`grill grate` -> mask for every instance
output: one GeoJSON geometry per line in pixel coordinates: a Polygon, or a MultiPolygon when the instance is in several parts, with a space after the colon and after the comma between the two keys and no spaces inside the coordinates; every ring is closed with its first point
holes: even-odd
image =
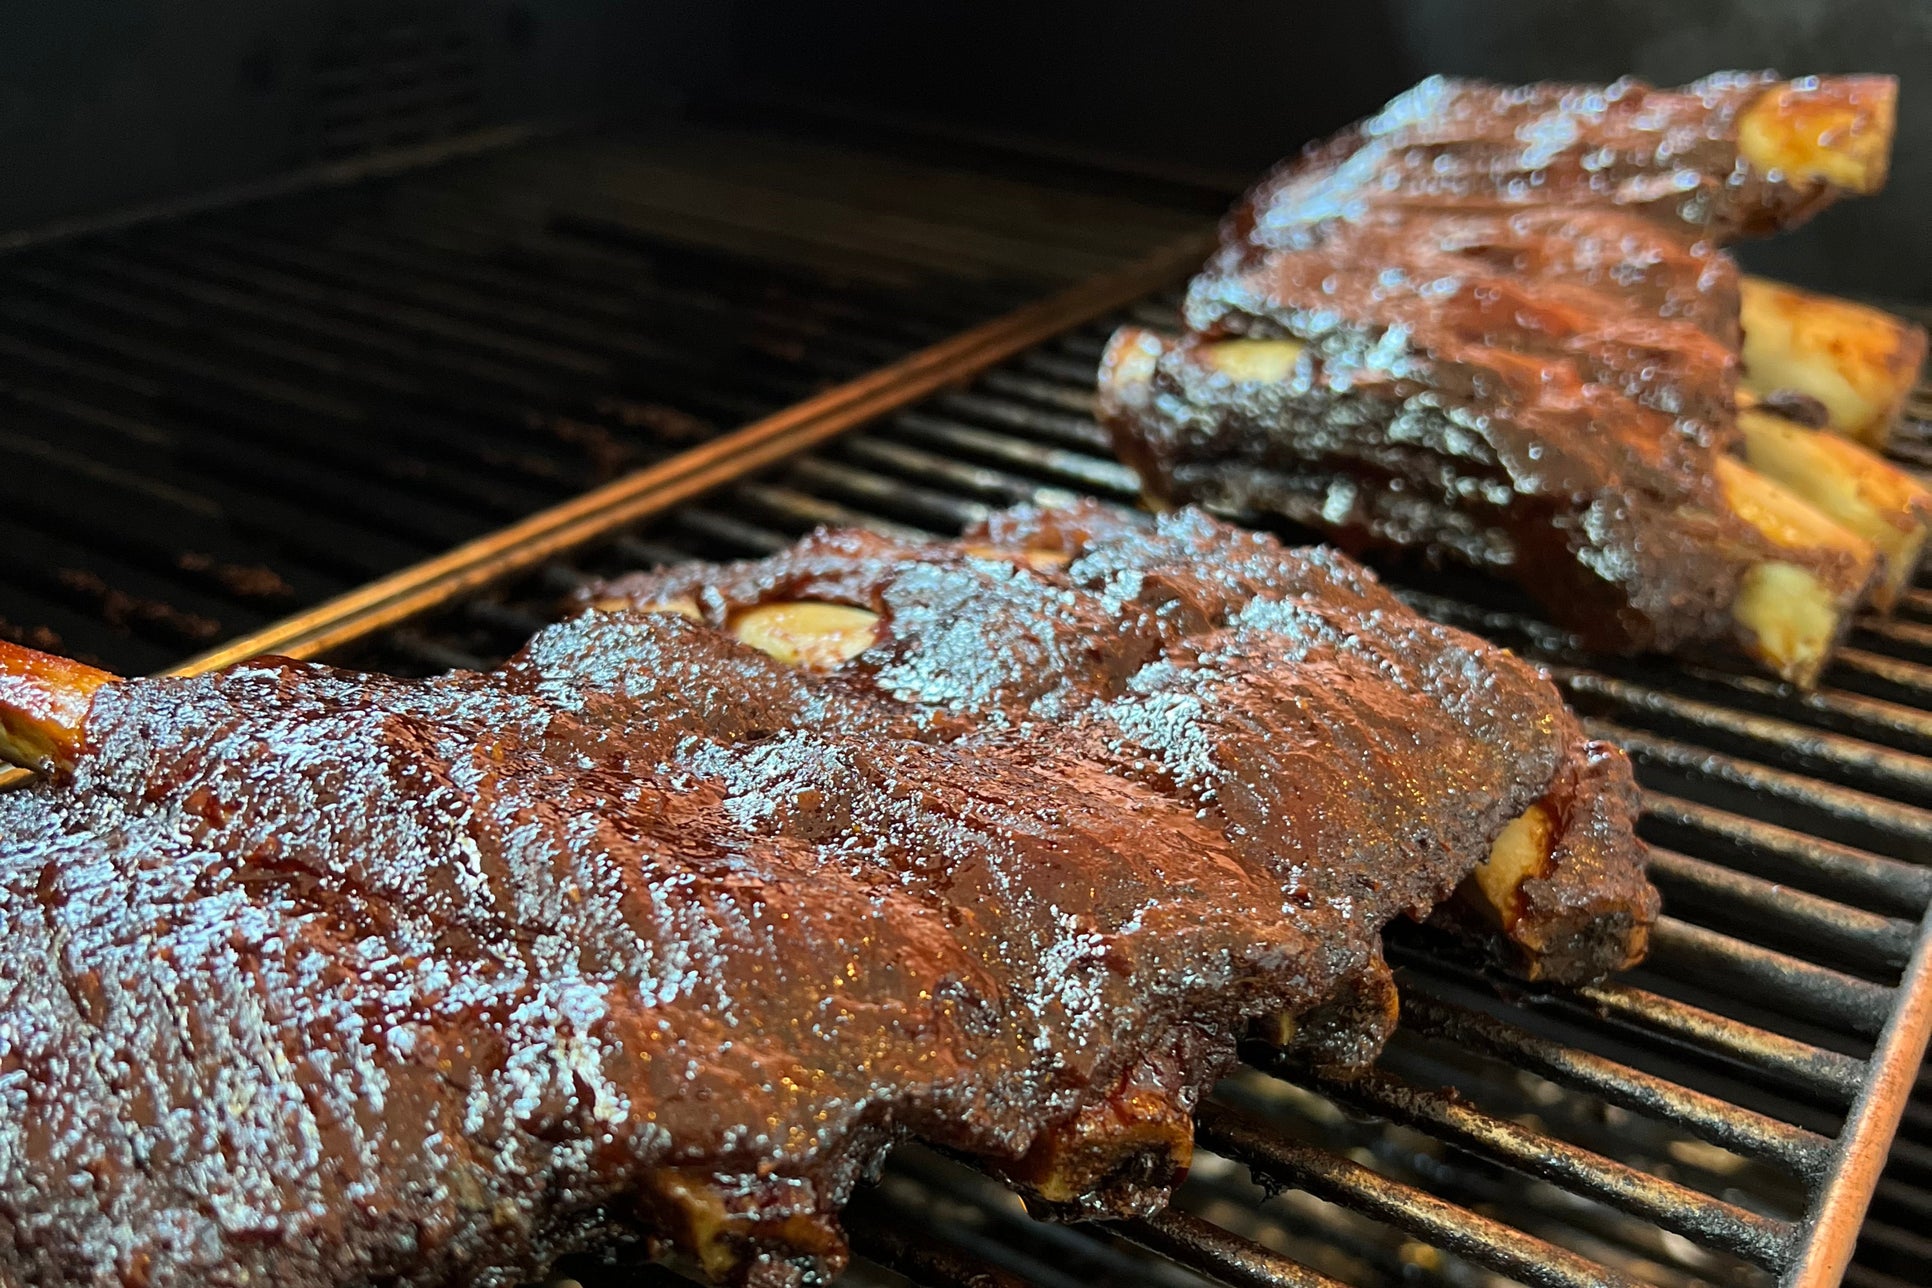
{"type": "Polygon", "coordinates": [[[13,555],[0,570],[0,630],[126,672],[149,671],[398,568],[862,373],[1160,240],[1190,220],[1126,200],[988,180],[930,163],[902,163],[892,174],[945,200],[944,213],[913,218],[874,158],[846,150],[669,124],[639,138],[548,139],[402,177],[28,248],[0,259],[0,446],[27,466],[0,479],[0,539],[13,555]],[[1088,243],[1041,213],[1061,203],[1108,230],[1088,243]],[[756,202],[745,197],[752,171],[768,179],[756,202]]]}
{"type": "MultiPolygon", "coordinates": [[[[818,207],[829,179],[786,172],[764,143],[731,154],[797,199],[775,207],[743,173],[678,170],[679,153],[570,142],[464,164],[439,174],[56,245],[0,261],[0,393],[12,414],[0,440],[33,468],[5,478],[0,611],[31,639],[139,671],[347,588],[808,394],[819,398],[763,442],[775,452],[869,424],[617,536],[628,510],[591,507],[567,537],[604,543],[486,595],[459,577],[435,588],[447,612],[362,639],[357,661],[403,674],[496,662],[557,613],[559,596],[587,578],[660,562],[765,554],[821,522],[948,534],[1002,504],[1137,492],[1088,415],[1093,363],[1113,320],[1061,328],[1050,311],[867,386],[838,383],[1041,289],[1051,260],[1085,271],[1174,223],[1125,205],[1105,245],[1073,227],[1043,232],[983,192],[967,231],[945,239],[879,194],[883,212],[818,207]],[[1011,351],[1034,330],[1054,334],[958,388],[943,382],[1011,351]]],[[[1421,1285],[1831,1282],[1932,1016],[1922,929],[1932,885],[1932,588],[1916,590],[1896,622],[1865,624],[1817,694],[1801,698],[1724,667],[1613,663],[1581,655],[1509,594],[1474,578],[1406,585],[1392,579],[1424,611],[1501,639],[1547,663],[1579,709],[1637,758],[1668,908],[1650,963],[1615,982],[1572,992],[1498,984],[1421,929],[1392,936],[1406,1018],[1376,1074],[1346,1085],[1318,1080],[1258,1047],[1200,1116],[1200,1161],[1169,1214],[1148,1222],[1064,1229],[1031,1221],[1011,1193],[953,1160],[909,1147],[854,1210],[863,1284],[1421,1285]]],[[[1847,1283],[1895,1288],[1923,1267],[1932,1197],[1932,1083],[1920,1074],[1847,1283]]],[[[672,1272],[583,1268],[586,1283],[678,1282],[672,1272]]],[[[1172,300],[1152,297],[1123,316],[1170,325],[1172,300]]],[[[1917,431],[1901,457],[1932,464],[1932,432],[1917,431]]],[[[716,455],[712,474],[678,474],[691,488],[745,465],[716,455]]]]}

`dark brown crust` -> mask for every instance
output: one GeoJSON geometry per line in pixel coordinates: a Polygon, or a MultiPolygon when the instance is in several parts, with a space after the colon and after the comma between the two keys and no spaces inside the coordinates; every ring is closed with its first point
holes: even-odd
{"type": "MultiPolygon", "coordinates": [[[[1293,1019],[1293,1031],[1282,1045],[1289,1054],[1327,1075],[1344,1077],[1359,1073],[1374,1061],[1400,1020],[1399,995],[1394,977],[1384,958],[1379,953],[1370,958],[1362,971],[1339,986],[1335,995],[1321,1005],[1293,1019]]],[[[1270,1039],[1266,1021],[1258,1027],[1261,1038],[1270,1039]]]]}
{"type": "MultiPolygon", "coordinates": [[[[1260,551],[1234,557],[1250,543],[1280,553],[1271,538],[1235,531],[1191,512],[1149,521],[1098,506],[1063,511],[1020,508],[965,533],[958,547],[1055,552],[1076,558],[1063,569],[1012,559],[1013,575],[985,585],[975,571],[988,562],[958,553],[961,569],[942,573],[935,547],[906,548],[865,533],[819,534],[785,556],[723,569],[700,565],[635,576],[582,592],[586,600],[647,604],[690,599],[719,627],[756,604],[803,599],[849,604],[883,614],[881,642],[841,671],[841,679],[914,709],[941,730],[961,719],[974,726],[990,717],[1023,728],[1042,718],[1061,725],[1098,721],[1110,742],[1123,736],[1110,703],[1135,670],[1187,643],[1189,635],[1276,595],[1317,595],[1338,608],[1409,614],[1369,573],[1323,550],[1286,552],[1298,572],[1249,566],[1260,551]],[[1114,584],[1130,579],[1159,606],[1151,613],[1115,596],[1114,584]],[[1017,617],[991,600],[1017,586],[1037,597],[1017,617]],[[1073,637],[1104,652],[1069,651],[1066,627],[1073,637]]],[[[1570,983],[1594,979],[1639,959],[1644,932],[1657,913],[1657,894],[1604,819],[1634,817],[1638,804],[1623,755],[1606,744],[1585,740],[1550,777],[1546,803],[1561,821],[1549,871],[1528,890],[1529,915],[1503,935],[1465,923],[1499,961],[1527,974],[1570,983]]],[[[1161,765],[1170,751],[1160,739],[1192,738],[1194,730],[1128,730],[1138,753],[1161,765]]],[[[1279,754],[1247,731],[1218,758],[1252,760],[1251,774],[1279,754]]],[[[1252,707],[1258,699],[1235,689],[1226,702],[1252,707]]],[[[1264,676],[1243,674],[1235,684],[1263,689],[1264,676]]],[[[1522,667],[1515,658],[1490,648],[1488,655],[1522,667]]],[[[1363,640],[1383,638],[1381,630],[1364,630],[1363,640]]]]}
{"type": "Polygon", "coordinates": [[[401,683],[271,658],[200,678],[111,682],[95,698],[75,779],[0,799],[0,1281],[25,1285],[430,1285],[517,1274],[612,1228],[696,1255],[718,1275],[773,1284],[827,1276],[845,1260],[835,1213],[892,1140],[908,1133],[1024,1171],[1043,1151],[1095,1163],[1074,1210],[1146,1210],[1173,1180],[1173,1133],[1254,1017],[1314,1008],[1365,971],[1390,917],[1425,914],[1452,891],[1507,821],[1562,782],[1581,786],[1565,835],[1588,862],[1635,868],[1634,789],[1622,758],[1586,738],[1542,676],[1512,656],[1412,615],[1354,564],[1183,514],[1154,523],[1091,509],[999,516],[978,539],[1075,555],[1064,572],[851,533],[821,535],[766,563],[685,570],[619,584],[642,602],[693,592],[716,624],[735,606],[791,595],[831,599],[884,613],[881,642],[829,675],[788,668],[672,613],[592,612],[545,632],[500,672],[401,683]]]}
{"type": "Polygon", "coordinates": [[[1732,607],[1748,569],[1770,558],[1798,564],[1853,597],[1869,572],[1841,553],[1778,548],[1729,511],[1713,472],[1713,458],[1736,447],[1737,271],[1717,242],[1789,226],[1836,197],[1832,189],[1758,174],[1738,159],[1737,116],[1777,81],[1767,75],[1724,75],[1672,92],[1642,85],[1505,87],[1433,79],[1264,179],[1228,219],[1221,248],[1191,285],[1184,313],[1191,335],[1174,341],[1129,329],[1117,337],[1101,376],[1101,417],[1151,493],[1167,503],[1203,502],[1292,515],[1359,549],[1395,549],[1471,563],[1517,580],[1561,623],[1604,651],[1673,651],[1735,637],[1732,607]],[[1234,381],[1200,361],[1200,345],[1229,337],[1294,338],[1307,347],[1289,380],[1272,383],[1234,381]],[[1127,363],[1154,369],[1148,381],[1122,378],[1127,363]]]}

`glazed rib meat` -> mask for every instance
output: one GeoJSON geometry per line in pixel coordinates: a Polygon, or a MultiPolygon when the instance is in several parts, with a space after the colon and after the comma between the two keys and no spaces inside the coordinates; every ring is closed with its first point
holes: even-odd
{"type": "Polygon", "coordinates": [[[0,720],[13,753],[63,768],[0,805],[0,1285],[508,1285],[565,1250],[617,1237],[688,1255],[713,1277],[760,1285],[818,1281],[844,1264],[837,1210],[894,1140],[911,1135],[974,1155],[1071,1212],[1142,1211],[1159,1202],[1188,1156],[1190,1111],[1250,1022],[1338,1061],[1366,1058],[1387,1022],[1381,928],[1454,900],[1495,946],[1557,978],[1585,978],[1635,958],[1655,907],[1632,831],[1635,793],[1622,755],[1586,738],[1540,674],[1511,655],[1414,616],[1345,557],[1284,547],[1187,512],[1152,521],[1092,509],[1003,515],[962,543],[903,545],[859,533],[824,533],[765,563],[675,571],[622,582],[497,671],[404,682],[270,658],[194,679],[112,680],[9,647],[0,661],[0,720]]]}
{"type": "MultiPolygon", "coordinates": [[[[1516,581],[1592,648],[1671,652],[1733,644],[1787,678],[1807,684],[1882,570],[1889,588],[1910,568],[1882,569],[1881,550],[1742,455],[1735,410],[1740,342],[1738,272],[1720,244],[1794,225],[1845,191],[1870,191],[1883,181],[1895,86],[1882,76],[1781,83],[1768,76],[1724,75],[1669,92],[1641,85],[1508,87],[1433,79],[1264,179],[1228,219],[1221,248],[1189,288],[1179,338],[1130,327],[1117,334],[1103,363],[1099,407],[1119,449],[1155,500],[1286,515],[1356,548],[1404,551],[1493,570],[1516,581]]],[[[1920,500],[1896,511],[1904,562],[1916,562],[1925,515],[1920,500]]],[[[1860,448],[1858,467],[1911,482],[1860,448]]]]}

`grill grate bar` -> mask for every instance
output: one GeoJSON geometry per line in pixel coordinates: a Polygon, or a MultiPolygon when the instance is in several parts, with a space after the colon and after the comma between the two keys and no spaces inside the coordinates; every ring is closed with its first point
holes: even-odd
{"type": "Polygon", "coordinates": [[[1906,863],[1664,793],[1649,790],[1644,797],[1645,831],[1657,839],[1696,847],[1761,876],[1825,892],[1845,901],[1893,914],[1918,915],[1932,900],[1932,868],[1906,863]]]}
{"type": "Polygon", "coordinates": [[[1725,671],[1685,662],[1677,667],[1681,680],[1744,706],[1767,712],[1801,713],[1806,722],[1923,754],[1932,753],[1932,714],[1912,706],[1826,686],[1809,692],[1797,692],[1781,682],[1761,675],[1725,671]]]}
{"type": "Polygon", "coordinates": [[[1920,939],[1905,973],[1910,995],[1885,1027],[1872,1054],[1870,1075],[1860,1090],[1839,1141],[1832,1168],[1814,1203],[1812,1229],[1787,1277],[1789,1284],[1822,1288],[1838,1281],[1852,1258],[1870,1199],[1886,1162],[1887,1147],[1893,1142],[1903,1108],[1932,1035],[1932,942],[1932,911],[1930,907],[1922,920],[1920,939]]]}
{"type": "MultiPolygon", "coordinates": [[[[522,443],[529,454],[529,409],[518,411],[517,400],[595,417],[595,403],[585,404],[586,387],[610,387],[618,360],[633,377],[680,389],[679,402],[707,415],[735,420],[809,391],[812,378],[765,363],[744,363],[737,384],[758,396],[747,397],[720,389],[722,381],[694,356],[661,346],[642,347],[615,336],[605,347],[615,356],[602,362],[603,381],[588,380],[601,365],[594,357],[570,365],[515,359],[497,346],[464,343],[462,338],[406,325],[414,315],[373,305],[359,313],[336,308],[292,279],[269,279],[223,260],[200,257],[177,269],[157,268],[151,260],[175,261],[165,254],[115,264],[115,278],[154,291],[172,291],[201,310],[196,321],[214,343],[256,353],[306,372],[308,379],[334,381],[386,402],[382,414],[409,427],[413,435],[464,458],[475,456],[477,444],[465,441],[464,431],[483,431],[484,442],[522,443]],[[434,416],[412,411],[412,405],[428,405],[434,416]]],[[[111,262],[95,251],[87,263],[111,262]]]]}
{"type": "Polygon", "coordinates": [[[1925,661],[1932,661],[1932,626],[1902,620],[1868,617],[1859,620],[1856,629],[1858,634],[1878,640],[1910,657],[1925,661]]]}
{"type": "MultiPolygon", "coordinates": [[[[984,1173],[919,1145],[898,1148],[877,1192],[898,1214],[900,1225],[923,1227],[977,1260],[1000,1266],[1043,1288],[1080,1288],[1093,1283],[1132,1283],[1150,1288],[1204,1288],[1200,1277],[1172,1263],[1153,1261],[1098,1236],[1105,1226],[1078,1227],[1037,1221],[1029,1216],[1017,1194],[984,1173]]],[[[865,1206],[871,1200],[864,1195],[855,1206],[865,1206]]]]}
{"type": "Polygon", "coordinates": [[[1058,486],[1044,485],[986,466],[965,462],[874,434],[866,434],[837,445],[839,454],[872,468],[888,471],[919,484],[949,487],[962,496],[995,506],[1028,503],[1044,505],[1066,504],[1078,494],[1058,486]]]}
{"type": "Polygon", "coordinates": [[[1621,745],[1640,765],[1670,770],[1682,775],[1741,790],[1749,797],[1777,800],[1818,815],[1844,832],[1854,830],[1881,852],[1890,851],[1909,858],[1932,852],[1932,812],[1709,750],[1598,718],[1584,722],[1594,735],[1621,745]]]}
{"type": "Polygon", "coordinates": [[[1753,714],[1564,665],[1549,667],[1580,709],[1593,710],[1607,702],[1618,707],[1623,718],[1653,717],[1690,729],[1712,745],[1740,746],[1816,776],[1825,775],[1873,785],[1876,789],[1901,794],[1907,798],[1932,799],[1932,760],[1842,735],[1817,731],[1789,721],[1753,714]]]}
{"type": "Polygon", "coordinates": [[[1740,1071],[1769,1078],[1819,1094],[1838,1104],[1849,1105],[1864,1082],[1868,1067],[1863,1060],[1766,1030],[1709,1010],[1630,985],[1605,983],[1577,989],[1577,997],[1604,1019],[1621,1022],[1641,1033],[1672,1039],[1692,1050],[1723,1056],[1740,1071]]]}
{"type": "Polygon", "coordinates": [[[1918,928],[1913,922],[1866,912],[1715,863],[1652,845],[1649,872],[1672,907],[1715,911],[1725,918],[1759,931],[1781,932],[1808,945],[1808,949],[1855,963],[1868,970],[1883,972],[1894,978],[1910,956],[1918,928]]]}
{"type": "Polygon", "coordinates": [[[1856,1263],[1848,1268],[1844,1283],[1849,1288],[1921,1288],[1905,1280],[1856,1263]]]}
{"type": "Polygon", "coordinates": [[[1669,1080],[1528,1032],[1520,1027],[1447,1002],[1410,979],[1402,992],[1402,1024],[1416,1033],[1426,1033],[1486,1053],[1570,1087],[1586,1091],[1620,1107],[1668,1120],[1717,1145],[1778,1164],[1802,1178],[1817,1179],[1827,1165],[1832,1142],[1824,1136],[1685,1088],[1669,1080]]]}
{"type": "Polygon", "coordinates": [[[869,1257],[917,1282],[935,1288],[1029,1288],[1029,1280],[969,1254],[955,1246],[933,1241],[921,1226],[875,1210],[869,1205],[856,1205],[848,1211],[845,1222],[855,1245],[862,1248],[869,1257]]]}
{"type": "Polygon", "coordinates": [[[768,484],[745,484],[731,489],[726,497],[743,505],[753,514],[809,515],[813,525],[842,527],[863,526],[891,538],[915,542],[930,539],[933,532],[879,518],[809,493],[768,484]]]}
{"type": "Polygon", "coordinates": [[[1707,985],[1727,985],[1760,1004],[1867,1037],[1876,1036],[1890,1016],[1896,993],[1892,989],[1669,916],[1660,917],[1651,932],[1651,955],[1645,966],[1707,985]]]}
{"type": "MultiPolygon", "coordinates": [[[[474,356],[443,346],[415,346],[404,354],[391,336],[359,320],[335,316],[308,300],[273,291],[244,268],[222,260],[161,251],[115,257],[96,249],[77,261],[151,290],[172,292],[212,313],[225,343],[261,349],[331,380],[341,380],[404,403],[429,401],[460,412],[464,419],[444,432],[451,451],[474,452],[462,433],[512,441],[529,427],[514,410],[472,391],[477,388],[499,388],[519,396],[542,397],[549,389],[490,358],[474,356]],[[278,338],[259,336],[250,328],[272,325],[278,338]]],[[[607,347],[626,357],[627,369],[681,380],[680,402],[715,415],[739,417],[767,403],[713,389],[693,359],[665,346],[641,347],[614,334],[607,347]]],[[[744,365],[741,383],[769,398],[794,394],[802,383],[775,374],[767,363],[744,365]]],[[[556,387],[568,406],[580,400],[578,390],[556,387]]]]}
{"type": "MultiPolygon", "coordinates": [[[[364,422],[356,405],[160,343],[131,340],[122,331],[89,325],[32,305],[17,296],[0,301],[0,311],[17,318],[30,313],[56,333],[83,345],[94,343],[143,369],[173,370],[181,384],[197,386],[212,400],[200,407],[222,421],[258,426],[257,439],[276,442],[274,454],[256,451],[251,470],[273,470],[281,477],[276,489],[284,495],[309,495],[309,507],[334,515],[359,515],[376,533],[401,527],[418,547],[440,547],[516,510],[516,503],[508,500],[466,512],[432,496],[453,494],[474,506],[478,488],[443,463],[417,464],[339,432],[364,422]]],[[[250,453],[245,444],[228,450],[250,453]]]]}
{"type": "Polygon", "coordinates": [[[1469,1211],[1418,1188],[1383,1176],[1367,1167],[1324,1150],[1294,1143],[1222,1106],[1210,1102],[1197,1114],[1197,1137],[1203,1147],[1250,1167],[1264,1186],[1297,1188],[1383,1220],[1425,1241],[1535,1288],[1639,1288],[1636,1280],[1500,1222],[1469,1211]]]}
{"type": "Polygon", "coordinates": [[[993,511],[989,505],[905,482],[900,478],[810,456],[794,465],[787,478],[809,489],[817,489],[886,511],[918,513],[925,517],[942,516],[947,528],[921,531],[959,530],[983,519],[993,511]]]}
{"type": "Polygon", "coordinates": [[[1867,690],[1879,696],[1893,698],[1923,706],[1932,701],[1932,667],[1854,646],[1842,646],[1833,653],[1826,677],[1838,683],[1867,690]]]}
{"type": "Polygon", "coordinates": [[[624,328],[649,328],[665,319],[701,317],[709,328],[738,324],[749,310],[757,327],[748,343],[761,345],[759,352],[824,353],[870,366],[896,357],[904,345],[885,320],[860,315],[831,326],[809,308],[778,308],[756,296],[729,299],[716,294],[633,277],[617,287],[609,274],[590,275],[561,272],[553,254],[540,273],[520,264],[498,247],[487,261],[430,241],[407,241],[411,231],[364,222],[351,226],[300,227],[286,233],[309,246],[321,242],[335,252],[380,270],[406,272],[463,287],[472,292],[514,302],[536,299],[547,309],[577,319],[590,316],[624,328]]]}
{"type": "Polygon", "coordinates": [[[1051,475],[1056,483],[1067,484],[1121,500],[1138,495],[1139,483],[1129,467],[1068,448],[1050,448],[1012,439],[997,432],[961,424],[923,413],[906,413],[894,418],[890,428],[912,441],[1051,475]]]}
{"type": "MultiPolygon", "coordinates": [[[[1469,1106],[1453,1095],[1414,1086],[1378,1068],[1346,1081],[1319,1079],[1316,1084],[1330,1097],[1425,1132],[1516,1169],[1642,1217],[1676,1233],[1745,1258],[1768,1269],[1779,1270],[1789,1259],[1794,1230],[1790,1223],[1745,1210],[1726,1201],[1650,1175],[1638,1169],[1469,1106]]],[[[1301,1071],[1275,1052],[1255,1059],[1258,1066],[1277,1076],[1294,1077],[1301,1071]]]]}
{"type": "Polygon", "coordinates": [[[1235,1288],[1346,1288],[1340,1281],[1311,1269],[1289,1257],[1227,1231],[1193,1214],[1171,1207],[1147,1219],[1110,1224],[1109,1228],[1129,1241],[1235,1288]]]}
{"type": "MultiPolygon", "coordinates": [[[[479,355],[463,365],[488,373],[492,362],[514,361],[516,368],[495,370],[498,382],[510,382],[535,396],[566,400],[583,388],[558,381],[571,375],[602,388],[645,375],[668,381],[718,383],[717,361],[679,336],[593,328],[572,317],[473,296],[459,288],[405,282],[392,273],[374,277],[353,273],[311,253],[221,234],[207,234],[206,249],[197,245],[196,268],[226,275],[255,291],[348,323],[377,323],[436,344],[479,355]]],[[[794,355],[781,356],[779,346],[767,345],[755,355],[766,361],[745,365],[737,374],[764,396],[803,397],[821,367],[829,374],[856,375],[872,364],[816,352],[814,369],[803,369],[794,355]]]]}
{"type": "Polygon", "coordinates": [[[1774,1031],[1716,1011],[1631,984],[1611,983],[1568,989],[1529,987],[1513,981],[1503,985],[1454,953],[1454,946],[1441,939],[1410,934],[1393,936],[1388,942],[1392,962],[1425,971],[1432,980],[1455,981],[1483,997],[1501,997],[1590,1031],[1620,1035],[1647,1051],[1659,1051],[1698,1068],[1710,1068],[1783,1095],[1791,1093],[1840,1110],[1851,1104],[1867,1073],[1866,1062],[1859,1057],[1774,1031]]]}

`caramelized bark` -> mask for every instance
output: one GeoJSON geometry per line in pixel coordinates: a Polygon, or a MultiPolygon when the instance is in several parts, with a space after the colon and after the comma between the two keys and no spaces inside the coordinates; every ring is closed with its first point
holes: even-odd
{"type": "Polygon", "coordinates": [[[15,967],[0,974],[0,1280],[57,1287],[110,1275],[160,1288],[249,1280],[300,1288],[446,1283],[531,1273],[556,1254],[617,1233],[683,1252],[715,1278],[775,1285],[833,1274],[846,1258],[835,1214],[893,1141],[908,1133],[1012,1169],[1066,1211],[1147,1211],[1186,1165],[1186,1116],[1257,1016],[1311,1017],[1367,991],[1388,919],[1426,914],[1465,878],[1513,816],[1560,795],[1559,862],[1637,873],[1633,784],[1621,755],[1588,739],[1535,669],[1470,637],[1415,617],[1356,565],[1183,514],[1152,522],[1086,509],[1001,515],[961,545],[904,546],[861,533],[821,534],[762,564],[676,570],[592,591],[606,605],[543,633],[501,671],[400,682],[268,658],[197,679],[129,680],[98,688],[72,777],[0,798],[0,936],[15,967]],[[733,638],[748,612],[806,601],[877,614],[875,641],[834,665],[789,665],[733,638]]]}

